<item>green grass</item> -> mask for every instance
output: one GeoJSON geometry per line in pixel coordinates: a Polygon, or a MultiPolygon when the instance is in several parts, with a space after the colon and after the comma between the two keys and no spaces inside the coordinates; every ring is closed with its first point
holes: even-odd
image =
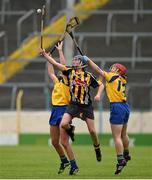
{"type": "Polygon", "coordinates": [[[70,178],[81,179],[107,179],[105,178],[112,179],[116,178],[125,179],[148,179],[152,178],[152,147],[134,147],[130,149],[131,155],[132,155],[132,159],[124,169],[120,175],[114,175],[115,165],[115,152],[114,147],[109,147],[105,146],[102,148],[103,154],[103,162],[96,162],[94,151],[91,145],[87,145],[83,146],[81,145],[77,145],[73,146],[79,168],[79,171],[77,175],[71,177],[68,174],[69,168],[62,174],[58,175],[57,173],[59,166],[59,160],[57,155],[53,147],[34,145],[19,145],[21,146],[7,147],[0,147],[0,179],[10,179],[8,178],[16,179],[35,179],[66,179],[70,178]]]}

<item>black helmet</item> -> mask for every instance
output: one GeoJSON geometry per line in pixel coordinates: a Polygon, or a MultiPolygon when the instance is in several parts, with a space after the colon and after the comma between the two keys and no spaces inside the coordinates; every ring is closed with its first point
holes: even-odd
{"type": "Polygon", "coordinates": [[[87,64],[86,63],[86,62],[83,56],[81,55],[76,55],[75,57],[74,55],[74,59],[78,59],[80,62],[82,66],[87,64]]]}

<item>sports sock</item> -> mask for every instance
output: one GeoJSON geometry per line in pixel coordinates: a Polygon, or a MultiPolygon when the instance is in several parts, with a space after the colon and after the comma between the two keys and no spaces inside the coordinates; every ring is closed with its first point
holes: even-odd
{"type": "Polygon", "coordinates": [[[101,151],[100,148],[100,144],[95,145],[94,143],[95,154],[96,152],[96,157],[97,161],[101,161],[102,157],[101,151]]]}
{"type": "Polygon", "coordinates": [[[73,168],[77,168],[77,165],[75,159],[74,160],[70,160],[71,167],[73,168]]]}
{"type": "Polygon", "coordinates": [[[120,164],[125,160],[123,155],[121,154],[122,155],[117,155],[117,159],[119,165],[120,164]]]}
{"type": "Polygon", "coordinates": [[[94,143],[94,148],[96,149],[100,147],[100,144],[95,145],[94,143]]]}
{"type": "Polygon", "coordinates": [[[129,155],[129,150],[127,149],[125,149],[123,153],[124,157],[125,157],[129,155]]]}
{"type": "Polygon", "coordinates": [[[66,156],[64,155],[65,156],[60,156],[61,161],[62,163],[66,163],[69,162],[66,156]]]}

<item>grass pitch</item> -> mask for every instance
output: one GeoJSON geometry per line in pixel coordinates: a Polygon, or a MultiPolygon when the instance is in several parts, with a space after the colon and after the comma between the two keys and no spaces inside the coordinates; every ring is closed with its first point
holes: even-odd
{"type": "Polygon", "coordinates": [[[80,179],[120,179],[148,179],[152,178],[152,147],[135,147],[130,149],[131,155],[132,155],[132,159],[119,175],[114,175],[115,167],[116,160],[114,147],[105,147],[107,146],[102,147],[103,157],[102,162],[97,162],[95,158],[93,147],[90,145],[81,146],[83,145],[77,145],[73,146],[79,168],[78,174],[74,176],[68,176],[69,169],[66,169],[64,173],[58,175],[57,173],[59,166],[59,159],[53,147],[34,145],[18,145],[20,146],[8,147],[0,147],[0,179],[10,179],[8,178],[16,179],[67,179],[71,178],[80,179]]]}

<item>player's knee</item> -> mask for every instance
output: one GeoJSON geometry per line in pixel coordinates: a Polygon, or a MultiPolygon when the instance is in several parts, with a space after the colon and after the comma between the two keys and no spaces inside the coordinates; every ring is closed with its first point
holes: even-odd
{"type": "Polygon", "coordinates": [[[121,136],[122,139],[127,138],[127,134],[126,133],[122,133],[121,136]]]}
{"type": "Polygon", "coordinates": [[[67,125],[65,122],[61,122],[60,127],[61,128],[66,129],[67,125]]]}
{"type": "Polygon", "coordinates": [[[117,145],[122,143],[122,139],[120,137],[117,137],[113,138],[115,144],[117,144],[117,145]]]}
{"type": "Polygon", "coordinates": [[[54,147],[58,147],[59,145],[59,141],[58,141],[54,139],[53,138],[51,142],[54,147]]]}
{"type": "Polygon", "coordinates": [[[62,123],[60,126],[60,128],[62,128],[66,130],[69,129],[69,124],[65,123],[62,123]]]}
{"type": "Polygon", "coordinates": [[[64,148],[67,149],[68,145],[67,141],[63,140],[61,140],[61,143],[64,148]]]}

